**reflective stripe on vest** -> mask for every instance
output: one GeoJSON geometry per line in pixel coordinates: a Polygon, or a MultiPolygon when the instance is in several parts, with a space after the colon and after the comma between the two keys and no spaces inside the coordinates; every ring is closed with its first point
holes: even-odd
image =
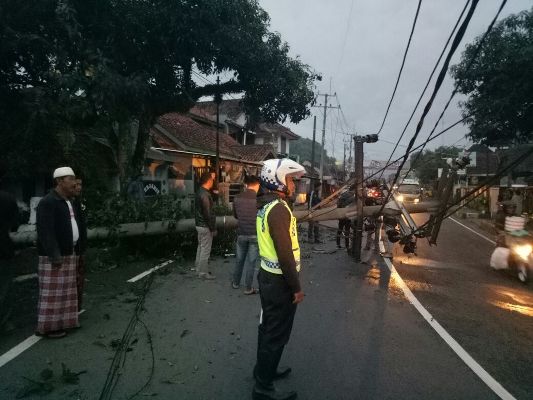
{"type": "Polygon", "coordinates": [[[272,238],[271,239],[268,223],[268,216],[272,208],[279,203],[286,207],[290,214],[291,219],[290,226],[290,234],[293,254],[296,262],[296,268],[299,273],[300,269],[300,250],[298,240],[296,219],[293,215],[291,210],[284,200],[276,199],[262,207],[258,212],[256,220],[256,227],[259,250],[261,268],[269,272],[276,274],[282,274],[282,272],[272,238]]]}

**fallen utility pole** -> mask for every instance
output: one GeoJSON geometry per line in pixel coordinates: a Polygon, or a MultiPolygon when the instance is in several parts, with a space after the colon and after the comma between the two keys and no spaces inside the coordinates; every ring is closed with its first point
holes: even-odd
{"type": "MultiPolygon", "coordinates": [[[[121,237],[150,236],[178,232],[191,232],[195,230],[195,219],[184,219],[177,221],[158,221],[122,224],[116,230],[103,227],[94,228],[88,230],[88,238],[92,240],[95,239],[105,239],[115,232],[121,237]]],[[[352,219],[358,218],[357,208],[355,207],[340,208],[332,207],[311,211],[303,210],[294,212],[295,217],[301,221],[320,221],[337,220],[345,218],[352,219]]],[[[439,206],[439,202],[429,201],[416,204],[406,204],[407,210],[412,213],[435,213],[439,206]]],[[[27,231],[23,232],[11,233],[10,235],[14,242],[18,244],[30,244],[36,241],[36,231],[27,231]]],[[[216,224],[218,229],[235,229],[237,226],[237,220],[232,216],[223,216],[216,219],[216,224]]],[[[369,206],[363,208],[363,216],[368,216],[373,215],[379,211],[380,206],[369,206]]]]}

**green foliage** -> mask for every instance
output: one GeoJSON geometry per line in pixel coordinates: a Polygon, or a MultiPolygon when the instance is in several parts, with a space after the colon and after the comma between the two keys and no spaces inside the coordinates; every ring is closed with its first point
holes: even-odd
{"type": "Polygon", "coordinates": [[[184,199],[174,195],[165,195],[149,197],[142,202],[135,201],[121,194],[115,193],[110,193],[104,194],[97,192],[87,198],[87,219],[88,227],[101,227],[116,228],[119,224],[140,222],[159,221],[177,221],[184,217],[188,217],[182,210],[181,205],[184,199]]]}
{"type": "Polygon", "coordinates": [[[255,0],[168,1],[94,0],[50,0],[21,2],[13,0],[4,0],[0,14],[0,149],[0,157],[7,160],[18,178],[35,176],[36,172],[47,173],[58,164],[68,163],[84,171],[107,168],[125,179],[140,167],[151,127],[156,117],[166,112],[188,110],[200,96],[243,91],[245,108],[251,113],[267,121],[290,120],[295,123],[309,115],[309,105],[313,99],[312,84],[316,76],[307,65],[289,55],[289,46],[276,34],[268,31],[269,17],[255,0]],[[218,88],[211,84],[200,86],[193,78],[193,68],[206,75],[232,71],[235,77],[218,88]]]}
{"type": "Polygon", "coordinates": [[[427,185],[433,183],[437,178],[438,172],[438,168],[447,168],[446,158],[455,158],[462,150],[459,148],[452,146],[440,146],[433,151],[431,150],[426,150],[420,155],[417,153],[412,154],[410,159],[412,167],[421,184],[427,185]]]}
{"type": "MultiPolygon", "coordinates": [[[[290,149],[291,155],[300,155],[300,163],[307,161],[311,162],[312,150],[313,147],[312,140],[307,138],[301,138],[290,143],[290,149]]],[[[320,162],[321,150],[321,146],[316,140],[314,144],[315,150],[315,167],[319,168],[320,162]]],[[[335,166],[336,159],[333,157],[329,157],[326,149],[325,154],[325,165],[330,166],[335,166]]]]}
{"type": "Polygon", "coordinates": [[[454,79],[457,91],[468,96],[467,100],[461,104],[465,116],[472,114],[466,121],[470,129],[470,136],[474,141],[493,146],[507,145],[530,142],[533,138],[533,46],[533,8],[506,18],[497,24],[487,38],[478,57],[474,59],[474,52],[482,37],[476,38],[473,43],[467,46],[460,63],[451,68],[454,79]]]}

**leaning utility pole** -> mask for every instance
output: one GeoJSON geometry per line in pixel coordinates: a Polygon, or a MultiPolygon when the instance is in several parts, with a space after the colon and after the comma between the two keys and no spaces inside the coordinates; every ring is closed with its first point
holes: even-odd
{"type": "Polygon", "coordinates": [[[355,184],[356,208],[358,217],[357,217],[355,222],[354,237],[352,249],[352,254],[356,262],[361,262],[361,253],[363,229],[363,216],[364,189],[363,180],[364,182],[363,170],[363,158],[364,154],[363,149],[363,143],[373,143],[377,141],[379,137],[375,134],[367,135],[362,136],[356,135],[353,138],[354,142],[355,184]]]}

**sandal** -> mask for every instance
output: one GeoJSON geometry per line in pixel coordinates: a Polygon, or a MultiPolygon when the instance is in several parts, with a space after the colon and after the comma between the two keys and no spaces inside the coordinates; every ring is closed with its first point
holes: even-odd
{"type": "Polygon", "coordinates": [[[243,291],[245,292],[242,292],[246,295],[252,295],[260,293],[258,292],[260,291],[256,288],[252,288],[248,290],[243,291]]]}
{"type": "Polygon", "coordinates": [[[56,339],[65,337],[68,334],[63,330],[59,330],[61,331],[57,331],[51,332],[47,334],[46,335],[47,338],[56,339]]]}

